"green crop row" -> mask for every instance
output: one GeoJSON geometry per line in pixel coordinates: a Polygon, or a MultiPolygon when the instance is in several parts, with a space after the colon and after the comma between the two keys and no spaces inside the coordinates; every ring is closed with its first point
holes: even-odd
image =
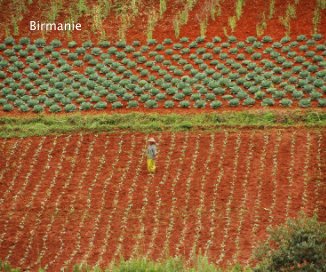
{"type": "Polygon", "coordinates": [[[113,44],[103,41],[95,47],[91,41],[84,42],[80,48],[75,42],[68,43],[68,48],[63,48],[60,40],[54,40],[48,44],[44,40],[38,39],[32,44],[28,38],[23,38],[17,43],[11,38],[7,38],[0,46],[0,104],[3,111],[40,112],[72,112],[76,110],[134,108],[155,108],[159,107],[172,108],[176,107],[187,108],[218,108],[222,106],[253,106],[314,107],[324,107],[326,103],[325,96],[326,63],[324,57],[326,51],[320,35],[314,35],[311,40],[301,35],[295,41],[285,38],[275,42],[266,37],[259,41],[252,36],[243,41],[238,41],[233,38],[226,41],[216,38],[204,45],[204,39],[200,38],[190,42],[186,37],[175,43],[167,39],[162,44],[152,41],[145,46],[136,41],[130,45],[120,42],[113,44]]]}

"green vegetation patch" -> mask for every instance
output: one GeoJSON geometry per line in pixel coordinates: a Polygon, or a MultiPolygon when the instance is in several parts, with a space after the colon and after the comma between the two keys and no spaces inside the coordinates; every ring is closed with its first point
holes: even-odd
{"type": "Polygon", "coordinates": [[[56,134],[87,132],[134,131],[144,132],[167,131],[206,130],[214,130],[226,127],[235,128],[252,127],[254,128],[303,126],[304,127],[325,127],[326,123],[326,112],[308,111],[310,112],[296,111],[283,111],[276,112],[257,110],[258,111],[244,112],[206,113],[200,114],[163,114],[153,113],[149,114],[141,113],[115,114],[110,115],[106,114],[87,115],[83,115],[79,113],[56,115],[43,115],[24,117],[0,117],[0,137],[4,138],[19,137],[38,136],[56,134]]]}

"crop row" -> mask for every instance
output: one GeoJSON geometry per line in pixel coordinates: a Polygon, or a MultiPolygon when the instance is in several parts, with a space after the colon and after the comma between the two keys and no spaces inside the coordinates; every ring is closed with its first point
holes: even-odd
{"type": "Polygon", "coordinates": [[[210,42],[201,37],[193,41],[183,38],[175,43],[168,39],[159,45],[155,40],[149,41],[148,45],[142,45],[136,41],[129,45],[123,42],[113,44],[105,41],[96,46],[90,41],[83,43],[81,47],[71,41],[65,49],[59,40],[54,40],[48,44],[38,38],[32,45],[27,37],[17,45],[14,40],[8,38],[0,46],[1,53],[0,60],[0,105],[4,111],[39,112],[82,111],[126,108],[130,109],[163,107],[200,108],[210,107],[216,109],[222,106],[236,107],[240,105],[248,107],[258,105],[265,107],[276,105],[286,107],[297,106],[302,107],[325,106],[325,48],[321,36],[315,35],[309,39],[302,34],[295,40],[285,38],[274,42],[271,37],[266,36],[259,40],[253,36],[244,41],[239,41],[234,37],[224,41],[217,37],[210,42]]]}
{"type": "Polygon", "coordinates": [[[76,262],[103,265],[114,258],[135,256],[142,254],[148,257],[159,258],[167,254],[183,256],[190,262],[197,253],[204,252],[213,261],[219,264],[250,261],[251,252],[265,234],[266,228],[282,222],[302,209],[309,213],[319,210],[321,191],[323,134],[317,131],[291,130],[281,130],[255,131],[243,130],[239,132],[226,131],[207,133],[162,133],[157,135],[159,154],[157,161],[158,172],[153,176],[147,174],[145,160],[145,145],[144,134],[111,134],[35,137],[22,140],[6,140],[9,146],[4,151],[5,165],[12,165],[1,177],[0,182],[7,181],[2,198],[0,228],[1,232],[0,257],[16,266],[31,270],[41,266],[51,270],[69,268],[76,262]],[[10,155],[17,149],[15,157],[10,155]],[[12,174],[16,172],[20,174],[16,177],[12,174]]]}

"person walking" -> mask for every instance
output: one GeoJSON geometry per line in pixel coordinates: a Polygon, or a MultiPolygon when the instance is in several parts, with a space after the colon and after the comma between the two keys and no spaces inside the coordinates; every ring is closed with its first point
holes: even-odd
{"type": "Polygon", "coordinates": [[[148,139],[147,154],[147,168],[149,173],[155,173],[156,167],[155,161],[157,153],[156,142],[154,138],[150,138],[148,139]]]}

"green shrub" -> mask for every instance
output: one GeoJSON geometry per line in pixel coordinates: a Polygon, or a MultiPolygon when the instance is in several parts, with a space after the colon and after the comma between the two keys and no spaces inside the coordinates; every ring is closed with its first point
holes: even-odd
{"type": "Polygon", "coordinates": [[[92,94],[91,101],[92,102],[97,102],[101,101],[101,98],[99,96],[93,95],[92,94]]]}
{"type": "Polygon", "coordinates": [[[71,103],[71,99],[68,98],[64,96],[60,99],[58,100],[60,101],[62,105],[66,105],[71,103]]]}
{"type": "Polygon", "coordinates": [[[39,38],[35,40],[34,43],[36,47],[44,47],[46,44],[45,40],[41,38],[39,38]]]}
{"type": "Polygon", "coordinates": [[[44,95],[39,95],[35,98],[40,102],[38,103],[44,103],[46,101],[47,97],[44,95]]]}
{"type": "Polygon", "coordinates": [[[184,54],[189,54],[190,53],[190,49],[188,48],[182,48],[180,52],[181,54],[186,55],[184,54]]]}
{"type": "Polygon", "coordinates": [[[20,50],[19,52],[19,56],[23,58],[27,57],[28,56],[28,52],[25,50],[20,50]]]}
{"type": "Polygon", "coordinates": [[[28,45],[30,42],[30,38],[26,37],[22,37],[21,39],[20,37],[19,44],[22,45],[28,45]]]}
{"type": "Polygon", "coordinates": [[[5,44],[1,43],[0,44],[0,51],[3,51],[7,48],[5,44]]]}
{"type": "Polygon", "coordinates": [[[57,104],[53,104],[49,107],[51,108],[49,109],[51,113],[61,112],[62,111],[61,107],[57,104]]]}
{"type": "MultiPolygon", "coordinates": [[[[100,101],[98,102],[94,105],[94,108],[97,110],[102,110],[107,108],[107,103],[103,101],[100,101]]],[[[112,108],[116,108],[114,106],[115,103],[120,103],[122,105],[120,102],[115,102],[112,104],[112,108]]]]}
{"type": "Polygon", "coordinates": [[[322,39],[323,37],[323,35],[319,33],[316,33],[312,35],[312,39],[318,41],[322,39]]]}
{"type": "Polygon", "coordinates": [[[202,57],[203,59],[204,60],[212,60],[213,58],[212,54],[210,53],[205,53],[205,55],[204,53],[202,57]]]}
{"type": "Polygon", "coordinates": [[[55,104],[54,100],[52,99],[46,99],[44,102],[44,104],[48,107],[49,107],[55,104]]]}
{"type": "Polygon", "coordinates": [[[4,52],[4,56],[5,55],[8,57],[15,56],[16,55],[14,51],[15,50],[10,49],[6,49],[4,52]]]}
{"type": "Polygon", "coordinates": [[[226,60],[228,58],[228,54],[226,53],[221,53],[220,52],[219,57],[221,60],[226,60]]]}
{"type": "Polygon", "coordinates": [[[56,52],[52,52],[51,57],[54,59],[60,59],[60,53],[55,51],[56,52]]]}
{"type": "Polygon", "coordinates": [[[236,97],[240,99],[244,99],[248,97],[248,93],[241,90],[236,94],[236,97]]]}
{"type": "Polygon", "coordinates": [[[170,100],[166,100],[168,101],[165,101],[164,106],[166,108],[173,108],[174,106],[174,102],[170,100]]]}
{"type": "Polygon", "coordinates": [[[206,99],[206,100],[210,101],[214,101],[216,98],[214,94],[212,93],[207,93],[205,97],[206,99]]]}
{"type": "Polygon", "coordinates": [[[285,92],[283,91],[275,91],[272,96],[273,96],[274,99],[280,99],[284,98],[285,94],[285,92]]]}
{"type": "Polygon", "coordinates": [[[82,43],[82,47],[87,48],[91,48],[93,45],[93,43],[89,40],[87,41],[86,41],[82,43]]]}
{"type": "Polygon", "coordinates": [[[172,55],[173,54],[173,50],[171,49],[167,49],[166,51],[165,49],[165,54],[168,55],[172,55]]]}
{"type": "Polygon", "coordinates": [[[80,106],[80,109],[83,110],[88,110],[92,108],[92,104],[88,102],[82,102],[80,106]]]}
{"type": "Polygon", "coordinates": [[[140,97],[140,101],[144,103],[145,102],[150,99],[150,96],[147,94],[142,94],[140,97]]]}
{"type": "Polygon", "coordinates": [[[293,103],[291,99],[284,98],[280,100],[280,105],[284,107],[290,107],[292,104],[293,103]]]}
{"type": "Polygon", "coordinates": [[[125,93],[122,97],[123,100],[128,101],[132,100],[134,97],[133,95],[129,93],[125,93]]]}
{"type": "Polygon", "coordinates": [[[262,39],[262,42],[265,43],[271,43],[273,41],[272,37],[268,36],[264,36],[262,39]]]}
{"type": "Polygon", "coordinates": [[[210,49],[214,48],[214,43],[211,42],[207,42],[205,46],[205,47],[210,49]]]}
{"type": "Polygon", "coordinates": [[[253,36],[250,36],[246,38],[246,42],[249,43],[253,43],[258,40],[257,39],[257,38],[253,36]]]}
{"type": "Polygon", "coordinates": [[[245,106],[253,106],[255,103],[256,102],[255,99],[251,98],[252,97],[247,97],[245,100],[244,99],[242,104],[245,106]]]}
{"type": "Polygon", "coordinates": [[[26,104],[22,104],[20,105],[19,106],[19,110],[22,112],[29,112],[29,108],[26,104]]]}
{"type": "Polygon", "coordinates": [[[4,40],[4,44],[9,45],[14,45],[15,43],[15,42],[14,38],[10,36],[10,37],[5,38],[4,40]]]}
{"type": "Polygon", "coordinates": [[[302,85],[304,85],[303,88],[304,92],[309,93],[310,93],[315,89],[313,85],[309,84],[306,83],[308,82],[302,82],[302,85]]]}
{"type": "Polygon", "coordinates": [[[8,94],[7,96],[6,94],[6,99],[9,101],[15,101],[17,98],[17,96],[12,94],[8,94]]]}
{"type": "Polygon", "coordinates": [[[321,98],[322,98],[323,95],[319,92],[317,91],[312,91],[310,94],[311,101],[312,100],[317,100],[321,98]]]}
{"type": "Polygon", "coordinates": [[[262,48],[263,44],[261,42],[257,41],[256,40],[253,44],[253,48],[262,48]]]}
{"type": "Polygon", "coordinates": [[[241,53],[237,55],[236,58],[238,60],[245,60],[245,55],[241,53]]]}
{"type": "Polygon", "coordinates": [[[161,101],[165,99],[166,97],[164,93],[159,93],[155,95],[155,100],[157,101],[161,101]]]}
{"type": "Polygon", "coordinates": [[[210,107],[213,109],[216,109],[222,106],[222,102],[218,100],[216,100],[210,103],[210,107]]]}
{"type": "Polygon", "coordinates": [[[9,112],[13,110],[15,108],[10,104],[4,104],[3,107],[3,111],[9,112]]]}
{"type": "Polygon", "coordinates": [[[201,94],[197,93],[193,93],[190,98],[190,99],[194,101],[202,99],[201,98],[201,94]]]}
{"type": "Polygon", "coordinates": [[[257,91],[255,94],[255,99],[262,100],[266,95],[266,93],[262,91],[257,91]]]}
{"type": "Polygon", "coordinates": [[[314,46],[316,43],[316,41],[312,39],[310,39],[306,41],[306,44],[309,46],[314,46]]]}
{"type": "Polygon", "coordinates": [[[321,107],[326,107],[326,99],[325,98],[321,98],[319,99],[318,100],[318,106],[321,107]]]}
{"type": "Polygon", "coordinates": [[[182,49],[183,47],[181,43],[176,43],[173,45],[173,49],[178,50],[182,49]]]}
{"type": "Polygon", "coordinates": [[[204,100],[198,99],[200,100],[196,100],[195,103],[195,107],[198,108],[205,108],[206,102],[204,100]]]}
{"type": "Polygon", "coordinates": [[[43,106],[39,105],[35,105],[33,108],[33,112],[38,113],[45,111],[44,110],[43,106]]]}
{"type": "Polygon", "coordinates": [[[291,48],[288,46],[284,46],[281,51],[284,53],[286,53],[290,52],[291,48]]]}
{"type": "Polygon", "coordinates": [[[158,106],[157,101],[150,99],[148,99],[145,103],[145,107],[148,108],[157,108],[158,106]]]}
{"type": "Polygon", "coordinates": [[[74,41],[70,41],[69,43],[68,41],[68,46],[69,48],[73,48],[77,46],[77,43],[74,41]]]}
{"type": "Polygon", "coordinates": [[[66,104],[64,108],[65,112],[74,112],[76,110],[76,106],[72,104],[66,104]]]}
{"type": "Polygon", "coordinates": [[[139,57],[138,57],[136,61],[138,62],[136,63],[145,63],[147,61],[146,57],[142,56],[141,56],[139,57]]]}
{"type": "Polygon", "coordinates": [[[75,52],[79,55],[81,55],[85,54],[86,50],[84,47],[80,47],[76,48],[75,52]]]}
{"type": "Polygon", "coordinates": [[[75,66],[80,67],[84,65],[82,64],[84,64],[82,60],[77,60],[73,62],[73,66],[75,66]]]}
{"type": "Polygon", "coordinates": [[[305,60],[306,59],[302,56],[298,56],[294,58],[295,62],[299,63],[303,63],[305,60]]]}
{"type": "Polygon", "coordinates": [[[214,42],[212,43],[218,43],[222,41],[222,39],[220,37],[216,36],[217,37],[213,37],[212,41],[214,42]]]}
{"type": "Polygon", "coordinates": [[[60,40],[56,39],[55,39],[53,40],[52,40],[50,44],[53,48],[57,48],[62,46],[62,44],[60,40]]]}
{"type": "Polygon", "coordinates": [[[179,102],[179,106],[182,108],[189,108],[190,106],[190,102],[188,100],[184,100],[179,102]]]}
{"type": "Polygon", "coordinates": [[[37,50],[37,46],[33,45],[34,44],[29,44],[28,46],[27,44],[26,50],[29,52],[35,52],[37,50]]]}
{"type": "Polygon", "coordinates": [[[120,48],[125,48],[127,44],[126,43],[125,41],[118,41],[116,44],[117,47],[120,48]]]}
{"type": "Polygon", "coordinates": [[[76,53],[69,53],[68,55],[68,59],[74,61],[78,59],[78,54],[76,53]]]}
{"type": "Polygon", "coordinates": [[[248,54],[252,54],[256,51],[252,48],[254,47],[249,46],[245,48],[245,52],[248,54]]]}
{"type": "Polygon", "coordinates": [[[221,95],[225,94],[225,89],[221,87],[218,87],[213,89],[213,93],[217,95],[221,95]]]}
{"type": "Polygon", "coordinates": [[[264,98],[261,103],[262,106],[273,106],[275,103],[275,101],[271,98],[264,98]]]}
{"type": "Polygon", "coordinates": [[[104,48],[108,48],[110,46],[110,42],[105,40],[101,40],[98,44],[99,47],[104,48]]]}
{"type": "Polygon", "coordinates": [[[49,54],[53,52],[53,47],[51,46],[45,46],[43,50],[44,50],[44,53],[49,54]]]}
{"type": "Polygon", "coordinates": [[[13,73],[12,78],[18,81],[19,80],[22,78],[22,74],[18,72],[14,72],[16,73],[13,73]]]}
{"type": "Polygon", "coordinates": [[[324,81],[320,79],[316,79],[313,83],[314,86],[319,88],[323,86],[324,85],[324,81]]]}
{"type": "Polygon", "coordinates": [[[185,95],[182,93],[176,93],[173,98],[175,99],[173,100],[177,100],[180,101],[184,99],[185,95]]]}
{"type": "Polygon", "coordinates": [[[139,106],[139,105],[138,101],[134,100],[132,100],[128,102],[127,108],[138,108],[139,106]]]}
{"type": "Polygon", "coordinates": [[[229,106],[233,107],[238,106],[239,106],[240,102],[238,98],[233,98],[229,100],[229,106]]]}
{"type": "Polygon", "coordinates": [[[266,271],[325,271],[326,255],[325,256],[326,247],[325,241],[326,237],[326,228],[325,223],[317,221],[317,216],[310,218],[301,212],[298,217],[293,219],[288,219],[283,225],[277,226],[268,230],[269,238],[266,242],[259,246],[255,253],[255,256],[258,261],[258,264],[253,271],[261,272],[266,271]]]}
{"type": "Polygon", "coordinates": [[[0,69],[2,69],[8,66],[8,62],[4,60],[1,60],[0,63],[0,69]]]}
{"type": "Polygon", "coordinates": [[[4,105],[7,104],[8,101],[6,100],[8,99],[0,98],[0,105],[4,105]]]}

